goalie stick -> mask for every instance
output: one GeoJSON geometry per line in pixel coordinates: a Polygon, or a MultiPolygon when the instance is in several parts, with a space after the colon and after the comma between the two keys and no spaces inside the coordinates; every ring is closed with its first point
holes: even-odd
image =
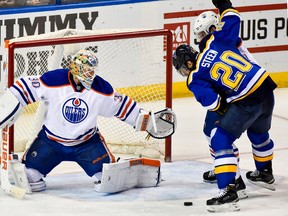
{"type": "Polygon", "coordinates": [[[1,150],[1,187],[5,192],[14,197],[19,199],[23,199],[25,195],[25,189],[19,187],[11,184],[9,180],[9,171],[11,170],[11,166],[12,156],[9,152],[9,141],[8,143],[9,137],[9,129],[7,125],[2,131],[1,150]]]}

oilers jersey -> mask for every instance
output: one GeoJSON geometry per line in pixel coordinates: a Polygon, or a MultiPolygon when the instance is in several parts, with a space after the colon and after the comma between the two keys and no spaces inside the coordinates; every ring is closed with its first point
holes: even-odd
{"type": "Polygon", "coordinates": [[[242,56],[239,50],[235,45],[239,39],[240,20],[240,16],[237,10],[230,8],[222,13],[220,18],[221,22],[221,28],[215,31],[206,42],[206,45],[202,52],[199,53],[196,64],[196,69],[191,72],[187,80],[187,86],[194,94],[198,102],[202,103],[202,106],[209,110],[214,111],[218,109],[220,105],[220,98],[224,97],[229,104],[239,100],[243,99],[253,93],[264,81],[269,76],[265,69],[256,64],[250,62],[242,56]]]}
{"type": "Polygon", "coordinates": [[[74,82],[73,77],[68,69],[59,69],[45,73],[41,76],[29,76],[18,80],[9,88],[23,106],[39,101],[43,101],[47,108],[47,112],[44,118],[43,128],[48,138],[67,146],[72,146],[77,145],[87,140],[97,132],[97,116],[101,116],[110,118],[114,116],[134,127],[140,108],[136,102],[127,96],[119,94],[109,83],[102,78],[98,76],[93,80],[91,91],[86,90],[82,85],[78,85],[74,82]]]}

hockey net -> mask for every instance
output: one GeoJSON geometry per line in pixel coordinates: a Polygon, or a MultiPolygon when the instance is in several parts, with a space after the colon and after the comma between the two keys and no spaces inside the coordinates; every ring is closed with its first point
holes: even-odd
{"type": "MultiPolygon", "coordinates": [[[[126,31],[107,30],[103,31],[83,31],[69,29],[47,34],[35,36],[29,36],[11,40],[6,42],[7,70],[7,80],[8,86],[11,86],[15,80],[28,75],[41,75],[46,72],[58,68],[69,68],[72,56],[81,49],[86,49],[95,52],[99,62],[99,75],[111,83],[114,88],[119,92],[129,96],[139,103],[147,111],[151,110],[155,111],[172,106],[172,64],[170,59],[165,56],[172,56],[172,37],[170,31],[166,30],[126,31]]],[[[116,154],[130,154],[141,156],[156,158],[164,157],[164,161],[171,161],[171,137],[161,140],[152,138],[145,140],[147,132],[135,132],[131,126],[115,118],[105,118],[99,117],[98,122],[99,130],[104,137],[111,151],[116,154]]],[[[23,113],[10,130],[10,149],[15,152],[22,152],[28,148],[38,133],[42,126],[43,117],[45,113],[45,105],[38,102],[26,107],[23,113]]]]}

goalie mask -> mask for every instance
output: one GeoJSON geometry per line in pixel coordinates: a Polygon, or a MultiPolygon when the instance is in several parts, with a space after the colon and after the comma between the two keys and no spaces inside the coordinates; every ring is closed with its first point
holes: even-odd
{"type": "Polygon", "coordinates": [[[93,81],[96,76],[96,70],[98,66],[98,60],[94,53],[92,51],[84,50],[80,50],[80,51],[76,53],[72,61],[71,60],[70,69],[71,73],[76,77],[87,90],[90,90],[93,81]]]}
{"type": "Polygon", "coordinates": [[[173,55],[173,65],[179,74],[185,77],[187,77],[192,70],[196,69],[196,62],[198,53],[192,46],[185,44],[183,44],[178,47],[177,48],[173,55]]]}
{"type": "Polygon", "coordinates": [[[220,25],[219,16],[215,13],[212,11],[208,11],[201,13],[197,18],[193,26],[193,31],[196,38],[199,43],[207,34],[208,34],[212,32],[212,28],[214,27],[216,29],[220,27],[220,25]]]}

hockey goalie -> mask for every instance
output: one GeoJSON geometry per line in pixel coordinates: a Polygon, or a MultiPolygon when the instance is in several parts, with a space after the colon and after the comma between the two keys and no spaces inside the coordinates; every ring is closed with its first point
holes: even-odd
{"type": "Polygon", "coordinates": [[[147,131],[150,136],[161,139],[172,135],[176,128],[176,114],[170,109],[166,108],[157,112],[148,112],[143,109],[131,98],[116,91],[109,82],[97,75],[98,65],[98,60],[94,53],[88,50],[81,50],[73,56],[69,69],[58,69],[47,72],[40,76],[27,76],[16,81],[0,98],[0,127],[4,134],[1,146],[2,152],[1,164],[2,162],[1,187],[10,194],[11,188],[8,179],[8,170],[14,172],[16,186],[25,189],[26,193],[45,190],[46,184],[43,178],[53,169],[63,161],[73,161],[79,164],[88,176],[95,178],[95,190],[102,192],[113,193],[136,187],[149,187],[158,185],[160,176],[160,161],[145,158],[116,162],[115,158],[108,148],[97,126],[97,115],[109,118],[114,117],[134,127],[136,132],[141,131],[147,131]],[[47,106],[42,128],[35,139],[25,153],[21,162],[12,159],[9,149],[8,140],[8,127],[14,124],[26,105],[40,101],[47,106]]]}

